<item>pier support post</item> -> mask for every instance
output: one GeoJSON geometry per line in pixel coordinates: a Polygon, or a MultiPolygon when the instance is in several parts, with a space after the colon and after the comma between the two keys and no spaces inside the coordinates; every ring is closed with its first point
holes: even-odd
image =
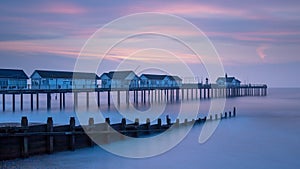
{"type": "Polygon", "coordinates": [[[2,106],[4,112],[5,110],[5,94],[2,94],[2,106]]]}
{"type": "Polygon", "coordinates": [[[148,93],[147,92],[148,96],[148,103],[152,102],[151,101],[150,94],[151,96],[150,90],[147,91],[148,93]]]}
{"type": "Polygon", "coordinates": [[[120,90],[118,90],[117,93],[117,105],[120,106],[120,90]]]}
{"type": "Polygon", "coordinates": [[[60,106],[60,111],[62,108],[62,93],[59,93],[60,106]]]}
{"type": "Polygon", "coordinates": [[[33,111],[33,93],[31,93],[30,96],[31,100],[30,98],[31,104],[31,111],[33,111]]]}
{"type": "Polygon", "coordinates": [[[97,95],[97,105],[99,109],[100,106],[100,92],[98,90],[97,95]]]}
{"type": "Polygon", "coordinates": [[[20,108],[22,112],[23,109],[23,93],[21,93],[20,96],[20,108]]]}
{"type": "Polygon", "coordinates": [[[38,111],[39,107],[39,93],[36,93],[36,108],[38,111]]]}
{"type": "Polygon", "coordinates": [[[181,99],[183,102],[184,98],[184,89],[182,87],[181,92],[181,99]]]}
{"type": "Polygon", "coordinates": [[[63,93],[62,97],[63,95],[63,109],[65,109],[65,93],[63,93]]]}
{"type": "Polygon", "coordinates": [[[143,90],[143,102],[145,105],[146,101],[146,90],[143,90]]]}
{"type": "Polygon", "coordinates": [[[108,106],[110,106],[110,100],[111,94],[110,96],[110,91],[107,92],[108,98],[107,96],[108,101],[107,99],[108,106]]]}
{"type": "Polygon", "coordinates": [[[129,90],[126,90],[126,105],[129,105],[129,90]]]}
{"type": "MultiPolygon", "coordinates": [[[[22,139],[21,154],[21,155],[23,158],[27,158],[29,156],[28,147],[28,137],[24,136],[22,139]]],[[[26,133],[28,128],[28,120],[26,116],[23,116],[21,120],[21,127],[23,128],[23,132],[26,133]]]]}
{"type": "Polygon", "coordinates": [[[201,101],[202,97],[202,88],[200,88],[199,93],[199,98],[201,101]]]}
{"type": "Polygon", "coordinates": [[[75,129],[75,119],[74,117],[70,117],[70,122],[69,126],[70,132],[71,133],[69,137],[69,148],[72,152],[73,151],[75,150],[75,133],[74,135],[75,129]]]}
{"type": "Polygon", "coordinates": [[[176,101],[179,101],[179,89],[176,89],[176,101]]]}
{"type": "Polygon", "coordinates": [[[15,109],[15,94],[12,94],[12,110],[14,113],[15,109]]]}
{"type": "Polygon", "coordinates": [[[89,92],[86,92],[86,105],[88,109],[89,107],[89,92]]]}
{"type": "MultiPolygon", "coordinates": [[[[52,154],[54,150],[53,145],[54,145],[53,140],[53,135],[49,134],[47,137],[47,142],[46,140],[47,144],[47,152],[48,154],[52,154]]],[[[48,117],[47,122],[47,132],[49,133],[53,132],[53,122],[52,117],[48,117]]]]}
{"type": "Polygon", "coordinates": [[[74,109],[76,110],[78,107],[78,93],[77,92],[73,92],[74,100],[74,109]]]}
{"type": "Polygon", "coordinates": [[[187,90],[186,93],[186,100],[189,100],[189,89],[185,89],[187,90]]]}
{"type": "Polygon", "coordinates": [[[51,108],[51,93],[47,93],[47,110],[50,110],[51,108]]]}

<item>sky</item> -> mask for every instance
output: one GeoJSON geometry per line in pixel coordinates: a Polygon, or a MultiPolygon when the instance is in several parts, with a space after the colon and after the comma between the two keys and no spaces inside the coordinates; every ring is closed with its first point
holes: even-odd
{"type": "MultiPolygon", "coordinates": [[[[300,49],[300,1],[294,0],[239,1],[233,0],[173,1],[96,1],[29,1],[3,1],[0,5],[0,68],[14,68],[23,69],[29,75],[36,69],[66,70],[73,71],[77,57],[88,39],[100,28],[114,20],[127,15],[146,12],[157,12],[171,14],[182,18],[190,22],[202,31],[209,39],[214,46],[228,75],[237,77],[244,83],[265,83],[272,87],[299,87],[300,81],[298,74],[300,70],[300,59],[299,55],[300,49]]],[[[145,47],[150,49],[151,45],[144,46],[140,44],[155,44],[153,48],[160,46],[174,52],[194,69],[199,69],[195,76],[202,79],[208,76],[200,62],[194,62],[189,52],[173,43],[169,43],[162,45],[156,42],[154,37],[145,36],[138,39],[132,39],[129,45],[121,45],[105,58],[101,67],[98,71],[99,74],[113,69],[128,55],[132,55],[137,48],[145,47]]],[[[147,53],[148,59],[144,59],[145,62],[159,62],[163,65],[176,64],[169,60],[166,53],[154,51],[155,56],[148,57],[151,52],[147,53]]],[[[172,31],[183,36],[194,37],[191,33],[185,29],[165,28],[158,28],[172,31]]],[[[137,25],[130,24],[119,30],[113,30],[115,35],[123,31],[127,31],[137,25]]],[[[92,55],[89,57],[98,57],[92,55]]]]}

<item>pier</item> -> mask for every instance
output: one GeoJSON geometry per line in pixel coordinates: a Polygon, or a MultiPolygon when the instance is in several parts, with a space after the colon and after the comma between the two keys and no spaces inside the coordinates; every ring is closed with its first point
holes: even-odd
{"type": "Polygon", "coordinates": [[[114,92],[116,95],[116,103],[113,105],[121,105],[120,97],[125,95],[125,104],[129,104],[131,98],[134,104],[142,103],[161,102],[172,102],[198,99],[200,100],[205,99],[224,98],[248,96],[267,96],[267,85],[243,85],[232,87],[222,87],[215,84],[210,84],[206,85],[200,84],[182,84],[182,87],[147,87],[125,88],[93,88],[71,89],[23,89],[17,90],[13,89],[9,90],[0,90],[2,108],[2,112],[7,110],[6,104],[8,95],[11,95],[11,110],[16,112],[16,96],[19,96],[19,107],[22,112],[24,108],[24,95],[30,95],[30,110],[40,110],[40,104],[45,104],[48,111],[51,110],[51,100],[53,100],[53,94],[59,101],[59,109],[65,109],[66,105],[66,94],[72,94],[73,98],[73,107],[76,109],[78,105],[78,96],[81,92],[85,94],[85,102],[88,109],[90,102],[90,93],[94,93],[96,95],[97,105],[100,109],[101,104],[111,105],[111,97],[114,92]],[[40,103],[40,95],[46,95],[46,103],[40,103]],[[106,100],[100,100],[102,94],[106,94],[106,100]]]}

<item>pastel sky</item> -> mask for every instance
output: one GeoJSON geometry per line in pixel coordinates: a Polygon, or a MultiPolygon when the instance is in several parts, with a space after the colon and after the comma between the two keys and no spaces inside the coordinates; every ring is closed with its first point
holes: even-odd
{"type": "MultiPolygon", "coordinates": [[[[172,14],[186,19],[204,32],[214,45],[228,74],[238,78],[244,83],[266,83],[271,87],[299,87],[300,79],[298,75],[300,71],[300,1],[294,0],[238,1],[234,0],[170,1],[128,1],[124,0],[116,1],[35,1],[30,0],[26,1],[2,1],[0,7],[0,68],[15,68],[24,69],[26,73],[30,75],[34,69],[73,70],[76,59],[81,49],[89,37],[100,28],[113,20],[126,15],[145,12],[159,12],[172,14]]],[[[99,72],[111,70],[122,58],[135,49],[134,44],[130,46],[122,46],[111,55],[106,57],[104,66],[99,72]]],[[[168,48],[179,55],[193,66],[202,70],[201,65],[194,64],[188,52],[169,44],[168,48]]],[[[157,55],[152,61],[158,61],[165,64],[172,64],[172,62],[162,56],[157,55]]],[[[176,33],[188,36],[193,36],[180,28],[176,33]]],[[[197,75],[202,78],[206,76],[205,70],[197,75]]]]}

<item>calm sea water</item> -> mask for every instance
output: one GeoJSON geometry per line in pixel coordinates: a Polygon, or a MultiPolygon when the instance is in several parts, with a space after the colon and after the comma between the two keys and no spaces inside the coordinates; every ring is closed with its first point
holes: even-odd
{"type": "MultiPolygon", "coordinates": [[[[0,168],[89,168],[170,168],[174,169],[189,168],[252,168],[300,168],[300,89],[269,89],[267,97],[243,97],[227,99],[225,108],[225,112],[231,110],[234,105],[237,109],[237,117],[221,121],[215,132],[209,140],[202,145],[197,141],[203,125],[198,125],[193,128],[181,143],[169,151],[160,155],[151,158],[135,159],[121,157],[110,153],[98,147],[82,149],[71,152],[56,153],[52,155],[35,156],[28,159],[19,159],[10,161],[0,162],[0,168]]],[[[0,122],[18,122],[23,115],[27,115],[30,121],[39,122],[45,122],[48,116],[53,116],[56,123],[60,124],[67,123],[70,116],[77,115],[70,109],[63,112],[59,112],[54,110],[50,112],[43,111],[33,112],[1,112],[0,118],[0,122]]],[[[121,116],[114,108],[108,109],[103,106],[102,111],[105,117],[111,117],[113,122],[120,121],[121,116]]],[[[169,114],[173,120],[177,114],[181,104],[169,104],[166,108],[162,116],[169,114]]],[[[210,101],[201,101],[199,116],[205,116],[209,108],[210,101]]],[[[125,141],[121,143],[112,143],[118,146],[131,146],[135,148],[144,150],[138,146],[134,147],[133,143],[129,141],[125,141]]],[[[183,102],[191,107],[198,103],[198,101],[183,102]]],[[[141,106],[137,109],[148,110],[148,106],[141,106]]],[[[91,116],[97,116],[91,113],[87,115],[87,119],[91,116]]],[[[143,113],[140,117],[152,116],[143,113]]],[[[160,148],[154,146],[149,149],[160,148]]]]}

